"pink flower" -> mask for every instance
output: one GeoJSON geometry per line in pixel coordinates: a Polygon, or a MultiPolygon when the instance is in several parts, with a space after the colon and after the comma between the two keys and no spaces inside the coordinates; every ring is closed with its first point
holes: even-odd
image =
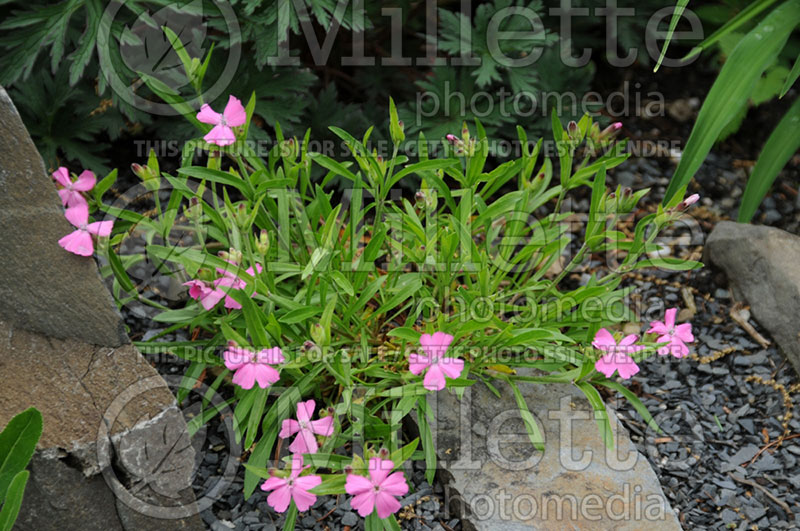
{"type": "Polygon", "coordinates": [[[61,247],[68,251],[81,256],[92,256],[94,249],[92,234],[101,237],[108,237],[112,231],[113,225],[113,220],[88,223],[89,215],[88,210],[88,206],[85,202],[66,209],[65,216],[68,221],[78,229],[60,239],[58,243],[61,247]]]}
{"type": "Polygon", "coordinates": [[[204,309],[210,310],[225,296],[225,292],[219,289],[215,289],[211,287],[206,283],[200,280],[195,279],[183,284],[185,286],[189,286],[189,296],[200,302],[204,309]]]}
{"type": "Polygon", "coordinates": [[[58,193],[61,198],[63,206],[70,207],[81,205],[86,205],[87,203],[81,192],[86,192],[92,189],[96,183],[95,175],[90,170],[84,170],[73,183],[68,170],[64,167],[59,167],[52,175],[53,179],[64,188],[59,189],[58,193]]]}
{"type": "Polygon", "coordinates": [[[325,417],[315,421],[310,420],[314,413],[315,402],[313,399],[305,402],[299,402],[297,405],[297,420],[287,419],[283,421],[281,430],[279,434],[279,438],[287,438],[298,432],[298,435],[290,445],[289,450],[294,453],[305,454],[303,453],[313,454],[317,452],[319,448],[315,435],[330,436],[333,434],[334,426],[333,427],[334,419],[332,416],[325,417]]]}
{"type": "Polygon", "coordinates": [[[409,368],[410,372],[417,375],[428,369],[423,381],[423,386],[429,390],[442,390],[446,384],[445,376],[452,378],[458,378],[462,373],[464,366],[464,361],[458,358],[444,357],[445,352],[453,340],[453,336],[442,332],[437,332],[432,335],[424,334],[420,337],[420,343],[424,354],[409,354],[409,368]]]}
{"type": "MultiPolygon", "coordinates": [[[[233,272],[226,269],[217,268],[217,272],[224,276],[215,280],[214,283],[214,287],[227,287],[239,290],[246,288],[246,282],[233,272]]],[[[240,309],[243,307],[236,300],[229,295],[226,295],[224,307],[231,309],[240,309]]],[[[253,267],[249,267],[245,272],[251,276],[255,276],[255,272],[253,267]]],[[[262,268],[260,264],[256,264],[256,268],[259,274],[262,272],[262,268]]],[[[239,267],[232,262],[230,262],[235,267],[239,267]]],[[[251,296],[252,297],[256,296],[254,292],[251,296]]]]}
{"type": "Polygon", "coordinates": [[[267,497],[267,503],[276,511],[283,514],[288,508],[292,499],[299,511],[303,512],[309,509],[315,502],[317,497],[308,491],[320,485],[322,481],[321,477],[316,475],[309,475],[300,477],[300,473],[311,465],[303,466],[303,458],[301,454],[293,454],[292,459],[292,471],[288,478],[271,477],[262,484],[261,491],[274,491],[267,497]]]}
{"type": "Polygon", "coordinates": [[[389,474],[395,466],[391,460],[383,460],[378,457],[373,457],[369,462],[369,478],[351,473],[347,477],[345,487],[346,492],[354,496],[351,500],[351,507],[356,510],[362,517],[366,517],[377,508],[378,517],[383,519],[399,510],[402,506],[395,497],[405,495],[409,490],[402,471],[389,474]]]}
{"type": "Polygon", "coordinates": [[[263,390],[280,379],[279,372],[271,365],[276,365],[285,361],[280,348],[264,349],[257,352],[231,344],[229,344],[228,348],[223,354],[225,365],[229,370],[235,371],[232,381],[244,389],[251,389],[256,381],[263,390]]]}
{"type": "Polygon", "coordinates": [[[681,358],[689,354],[689,349],[686,343],[690,343],[694,341],[690,323],[686,323],[675,325],[675,320],[678,309],[674,308],[665,311],[665,322],[655,321],[651,322],[650,329],[646,332],[660,334],[656,341],[669,344],[659,347],[657,351],[659,355],[664,355],[671,354],[677,358],[681,358]]]}
{"type": "Polygon", "coordinates": [[[246,112],[239,99],[231,95],[227,104],[222,114],[216,112],[207,104],[203,104],[196,117],[200,122],[214,125],[210,132],[203,137],[206,142],[220,146],[224,146],[229,145],[235,142],[236,138],[232,128],[243,125],[246,121],[246,112]]]}
{"type": "Polygon", "coordinates": [[[634,344],[638,339],[637,335],[633,334],[626,336],[617,344],[612,334],[607,329],[600,329],[597,333],[592,344],[594,348],[608,352],[595,363],[595,369],[610,378],[616,370],[623,379],[628,379],[639,372],[639,368],[630,355],[645,348],[644,346],[634,344]]]}

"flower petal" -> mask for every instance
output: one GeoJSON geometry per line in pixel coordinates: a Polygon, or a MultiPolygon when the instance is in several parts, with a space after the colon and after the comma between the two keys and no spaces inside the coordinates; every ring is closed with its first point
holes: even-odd
{"type": "Polygon", "coordinates": [[[226,146],[234,143],[236,139],[234,134],[231,128],[225,125],[216,125],[209,133],[204,136],[205,141],[211,144],[215,144],[219,146],[226,146]]]}
{"type": "Polygon", "coordinates": [[[257,358],[259,363],[264,363],[272,365],[276,365],[284,362],[285,358],[282,353],[281,349],[278,347],[274,347],[270,349],[263,349],[258,353],[257,358]]]}
{"type": "Polygon", "coordinates": [[[668,330],[666,326],[663,322],[659,321],[652,321],[650,324],[650,328],[645,332],[648,333],[664,334],[668,332],[668,330]]]}
{"type": "Polygon", "coordinates": [[[62,186],[69,186],[71,183],[71,181],[68,169],[62,166],[55,170],[52,174],[53,179],[62,186]]]}
{"type": "Polygon", "coordinates": [[[326,436],[332,436],[334,429],[334,419],[331,415],[312,422],[310,423],[311,429],[315,434],[326,436]]]}
{"type": "Polygon", "coordinates": [[[416,375],[420,374],[427,368],[431,365],[430,359],[426,356],[418,354],[410,354],[408,358],[409,360],[409,369],[411,373],[416,375]]]}
{"type": "Polygon", "coordinates": [[[207,104],[203,104],[201,108],[196,117],[198,121],[208,124],[216,125],[220,123],[222,118],[222,115],[216,112],[207,104]]]}
{"type": "Polygon", "coordinates": [[[429,368],[423,380],[423,388],[433,391],[438,391],[445,388],[446,382],[443,372],[439,364],[432,364],[429,368]]]}
{"type": "Polygon", "coordinates": [[[84,170],[79,176],[76,181],[72,185],[72,189],[78,191],[85,192],[93,189],[96,183],[96,178],[93,172],[88,170],[84,170]]]}
{"type": "Polygon", "coordinates": [[[606,329],[602,327],[596,334],[592,343],[593,347],[599,350],[607,350],[612,347],[616,347],[616,342],[612,334],[606,329]]]}
{"type": "Polygon", "coordinates": [[[692,327],[691,323],[684,323],[676,326],[675,329],[676,334],[675,335],[683,341],[689,343],[694,342],[694,337],[692,333],[692,327]]]}
{"type": "Polygon", "coordinates": [[[299,432],[289,447],[290,452],[298,454],[316,454],[319,448],[313,432],[309,429],[300,428],[299,432]]]}
{"type": "Polygon", "coordinates": [[[424,334],[420,337],[420,344],[424,352],[430,357],[439,357],[443,356],[449,346],[452,342],[454,338],[453,336],[442,332],[436,332],[432,335],[424,334]]]}
{"type": "Polygon", "coordinates": [[[79,229],[61,238],[58,242],[59,245],[66,250],[74,254],[82,256],[92,256],[94,249],[91,235],[87,232],[79,229]]]}
{"type": "Polygon", "coordinates": [[[72,225],[79,227],[87,224],[89,215],[88,210],[88,205],[84,203],[66,209],[64,216],[72,225]]]}
{"type": "Polygon", "coordinates": [[[253,364],[255,378],[260,388],[264,389],[280,380],[279,372],[269,365],[261,364],[253,364]]]}
{"type": "Polygon", "coordinates": [[[374,486],[370,480],[366,477],[351,473],[346,477],[345,492],[351,495],[355,495],[372,490],[374,486]]]}
{"type": "Polygon", "coordinates": [[[400,509],[402,504],[394,497],[386,492],[380,491],[376,495],[375,505],[377,509],[378,517],[382,519],[386,518],[400,509]]]}
{"type": "Polygon", "coordinates": [[[94,222],[87,225],[86,229],[89,233],[94,234],[100,237],[109,237],[113,228],[114,220],[107,220],[105,221],[94,222]]]}
{"type": "Polygon", "coordinates": [[[298,421],[305,422],[309,421],[314,414],[315,402],[312,398],[310,400],[303,402],[298,402],[297,407],[297,417],[298,421]]]}
{"type": "Polygon", "coordinates": [[[252,389],[255,383],[255,365],[250,363],[246,363],[235,372],[232,380],[234,384],[238,385],[244,389],[252,389]]]}
{"type": "Polygon", "coordinates": [[[360,516],[365,517],[372,513],[375,507],[375,491],[371,489],[354,496],[350,501],[351,508],[356,510],[360,516]]]}
{"type": "MultiPolygon", "coordinates": [[[[303,512],[309,509],[316,501],[317,497],[313,494],[308,492],[307,489],[300,488],[297,484],[298,480],[304,478],[299,478],[295,481],[295,485],[292,491],[292,497],[298,509],[298,511],[303,512]]],[[[312,477],[311,475],[306,477],[312,477]]]]}
{"type": "Polygon", "coordinates": [[[401,496],[407,493],[409,489],[403,473],[398,471],[388,476],[381,484],[381,489],[394,496],[401,496]]]}
{"type": "Polygon", "coordinates": [[[464,367],[464,361],[459,358],[441,358],[438,364],[442,372],[447,376],[454,379],[459,377],[463,371],[464,367]]]}
{"type": "Polygon", "coordinates": [[[274,490],[267,498],[267,502],[276,512],[283,513],[288,509],[291,501],[291,490],[287,485],[274,490]]]}
{"type": "Polygon", "coordinates": [[[394,467],[394,463],[390,460],[385,460],[378,457],[372,457],[369,462],[369,471],[370,477],[374,485],[380,485],[387,477],[394,467]]]}
{"type": "Polygon", "coordinates": [[[678,309],[676,308],[672,308],[667,310],[666,309],[664,323],[667,329],[673,329],[675,326],[675,320],[678,309]]]}
{"type": "Polygon", "coordinates": [[[243,125],[246,121],[246,111],[240,100],[232,95],[230,95],[229,100],[223,112],[223,115],[228,125],[234,127],[243,125]]]}
{"type": "Polygon", "coordinates": [[[296,420],[292,419],[284,419],[282,423],[281,428],[279,435],[280,438],[287,438],[297,433],[300,429],[300,425],[296,420]]]}
{"type": "Polygon", "coordinates": [[[234,371],[240,368],[245,364],[249,362],[249,358],[248,351],[240,347],[233,347],[223,351],[223,357],[226,368],[234,371]]]}

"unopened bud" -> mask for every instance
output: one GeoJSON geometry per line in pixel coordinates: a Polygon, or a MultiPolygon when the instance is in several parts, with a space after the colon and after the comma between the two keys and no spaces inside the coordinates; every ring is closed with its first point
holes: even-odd
{"type": "Polygon", "coordinates": [[[270,245],[268,232],[264,229],[262,229],[256,243],[256,248],[261,255],[266,255],[269,249],[270,245]]]}
{"type": "Polygon", "coordinates": [[[325,343],[325,331],[320,323],[316,323],[311,326],[310,334],[312,338],[317,345],[321,345],[325,343]]]}
{"type": "Polygon", "coordinates": [[[350,465],[346,465],[343,469],[344,473],[347,475],[349,475],[353,473],[353,467],[350,465]]]}
{"type": "Polygon", "coordinates": [[[388,449],[382,447],[379,451],[378,454],[378,455],[381,459],[385,459],[389,457],[389,453],[388,449]]]}

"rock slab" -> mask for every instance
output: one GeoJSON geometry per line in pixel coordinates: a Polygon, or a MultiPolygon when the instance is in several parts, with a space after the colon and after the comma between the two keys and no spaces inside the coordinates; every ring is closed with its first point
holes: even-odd
{"type": "Polygon", "coordinates": [[[0,88],[0,298],[0,426],[4,426],[14,414],[33,406],[41,411],[44,423],[42,436],[30,466],[31,474],[15,529],[20,531],[105,530],[115,531],[140,530],[204,529],[192,488],[195,455],[183,415],[166,383],[130,343],[120,316],[92,258],[75,256],[61,249],[56,241],[74,229],[64,218],[60,200],[39,155],[6,92],[0,88]]]}
{"type": "Polygon", "coordinates": [[[726,274],[737,299],[745,299],[750,306],[752,316],[771,334],[796,371],[800,374],[800,278],[800,237],[776,228],[723,221],[716,225],[705,245],[705,260],[722,269],[726,274]]]}
{"type": "Polygon", "coordinates": [[[6,91],[0,86],[0,233],[0,319],[51,337],[81,339],[90,343],[118,346],[128,342],[121,318],[115,309],[108,291],[96,289],[101,280],[93,260],[67,253],[57,243],[59,239],[74,230],[64,217],[61,203],[52,180],[47,174],[43,162],[6,91]]]}
{"type": "Polygon", "coordinates": [[[428,399],[436,419],[429,419],[441,460],[440,470],[450,477],[448,500],[451,509],[460,510],[475,528],[482,531],[548,530],[555,529],[680,530],[680,525],[663,492],[657,477],[645,458],[638,452],[613,413],[609,410],[616,448],[608,450],[601,439],[593,411],[584,396],[575,388],[567,385],[519,383],[519,387],[543,434],[545,449],[543,453],[536,450],[530,441],[508,384],[499,381],[493,383],[501,394],[500,400],[481,382],[467,388],[460,401],[452,392],[440,392],[428,399]]]}

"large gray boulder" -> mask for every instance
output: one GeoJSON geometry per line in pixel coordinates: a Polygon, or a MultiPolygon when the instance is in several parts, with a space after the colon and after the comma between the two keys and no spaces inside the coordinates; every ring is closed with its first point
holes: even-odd
{"type": "Polygon", "coordinates": [[[441,460],[441,469],[450,478],[447,494],[450,509],[462,512],[470,524],[482,531],[510,531],[562,529],[677,530],[681,527],[662,490],[657,477],[647,461],[636,449],[613,413],[609,410],[615,442],[614,450],[608,450],[601,439],[593,411],[584,396],[574,387],[563,384],[519,384],[520,390],[542,431],[545,442],[545,452],[538,452],[531,444],[513,396],[507,384],[498,381],[494,384],[502,397],[498,399],[482,382],[467,388],[460,402],[451,391],[428,396],[434,415],[432,429],[441,460]]]}
{"type": "Polygon", "coordinates": [[[4,426],[14,414],[34,405],[43,415],[43,433],[30,466],[31,474],[15,529],[36,531],[91,530],[137,530],[204,529],[191,485],[195,459],[184,417],[166,383],[130,343],[123,323],[92,259],[71,254],[58,247],[57,240],[74,229],[65,219],[52,179],[46,174],[43,163],[6,92],[0,87],[0,210],[0,382],[0,426],[4,426]]]}
{"type": "Polygon", "coordinates": [[[705,245],[705,260],[724,270],[737,299],[744,299],[750,306],[752,316],[771,334],[796,371],[800,373],[800,286],[800,237],[776,228],[723,221],[716,225],[705,245]]]}

